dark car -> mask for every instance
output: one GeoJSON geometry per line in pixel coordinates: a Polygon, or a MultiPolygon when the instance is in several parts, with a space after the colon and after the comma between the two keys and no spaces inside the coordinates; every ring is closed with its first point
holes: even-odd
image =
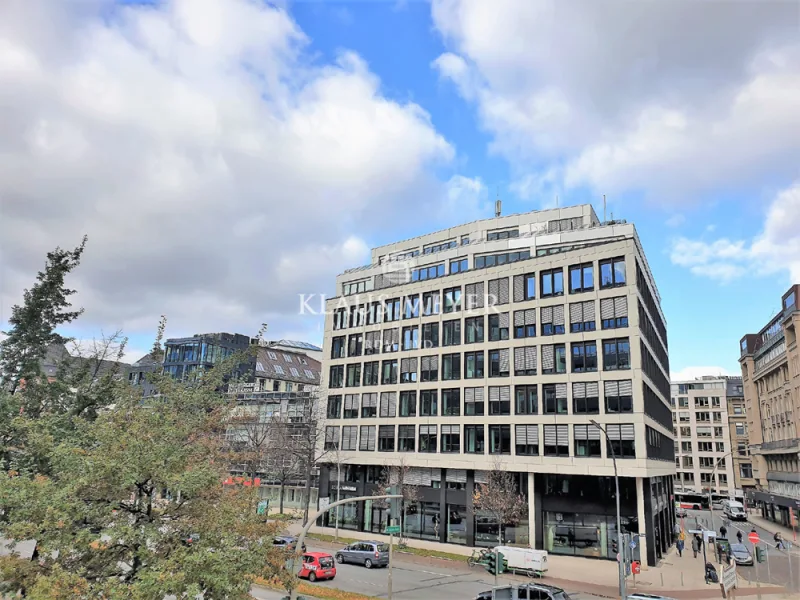
{"type": "Polygon", "coordinates": [[[358,542],[349,545],[336,552],[336,561],[341,564],[346,563],[359,564],[363,565],[367,568],[388,566],[389,560],[389,545],[382,542],[370,541],[358,542]]]}
{"type": "MultiPolygon", "coordinates": [[[[273,539],[273,547],[279,548],[283,548],[291,551],[295,551],[297,543],[297,538],[292,536],[280,536],[273,539]]],[[[301,549],[304,554],[306,551],[306,545],[304,542],[301,549]]]]}
{"type": "MultiPolygon", "coordinates": [[[[516,597],[521,600],[570,600],[570,596],[562,589],[555,586],[544,584],[532,583],[530,584],[521,584],[516,589],[517,594],[516,597]]],[[[513,589],[511,585],[496,591],[495,598],[513,598],[513,589]]],[[[476,597],[476,600],[492,600],[492,594],[491,590],[482,592],[476,597]]]]}
{"type": "Polygon", "coordinates": [[[753,565],[753,557],[748,548],[743,544],[737,544],[739,543],[730,545],[730,553],[737,565],[753,565]]]}

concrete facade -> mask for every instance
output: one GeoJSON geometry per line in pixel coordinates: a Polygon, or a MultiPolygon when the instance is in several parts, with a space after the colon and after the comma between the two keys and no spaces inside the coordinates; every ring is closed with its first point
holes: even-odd
{"type": "Polygon", "coordinates": [[[800,328],[800,285],[795,284],[781,297],[781,310],[758,334],[746,334],[740,341],[740,358],[747,415],[749,443],[754,465],[754,475],[757,480],[757,490],[751,494],[751,500],[757,503],[764,517],[787,527],[792,527],[790,509],[794,511],[795,519],[800,511],[800,348],[798,348],[797,333],[800,328]]]}
{"type": "MultiPolygon", "coordinates": [[[[347,467],[338,486],[353,494],[368,492],[383,465],[406,466],[422,491],[420,524],[423,540],[427,510],[432,510],[430,539],[480,546],[482,518],[472,507],[472,491],[495,466],[518,474],[520,490],[530,502],[527,523],[516,525],[516,541],[539,548],[608,558],[613,540],[613,463],[609,448],[590,421],[595,420],[613,435],[623,487],[623,506],[633,530],[644,534],[638,551],[653,565],[669,544],[672,527],[671,484],[675,470],[670,410],[666,326],[655,284],[633,225],[622,222],[600,224],[591,206],[585,205],[484,220],[373,249],[372,265],[349,270],[337,278],[337,297],[328,300],[323,349],[331,445],[335,442],[347,467]],[[574,539],[583,531],[590,532],[583,548],[574,539]]],[[[355,505],[349,518],[354,529],[368,529],[380,514],[355,505]]],[[[328,496],[337,485],[335,471],[322,469],[319,496],[328,496]]]]}
{"type": "Polygon", "coordinates": [[[700,493],[714,492],[733,497],[735,489],[734,465],[731,428],[728,404],[728,378],[707,376],[687,381],[673,381],[671,387],[675,436],[676,467],[675,492],[700,493]]]}

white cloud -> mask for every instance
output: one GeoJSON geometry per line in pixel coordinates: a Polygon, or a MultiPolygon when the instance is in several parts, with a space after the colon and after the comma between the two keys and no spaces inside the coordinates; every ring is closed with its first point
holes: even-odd
{"type": "Polygon", "coordinates": [[[723,238],[710,242],[679,237],[672,242],[670,258],[673,264],[688,268],[695,274],[723,281],[729,281],[749,273],[763,276],[785,271],[792,282],[800,281],[800,181],[779,193],[769,205],[762,230],[750,242],[723,238]]]}
{"type": "Polygon", "coordinates": [[[741,376],[741,372],[733,372],[722,367],[710,366],[707,367],[701,366],[695,367],[687,367],[677,372],[670,373],[670,377],[671,381],[688,381],[706,376],[741,376]]]}
{"type": "Polygon", "coordinates": [[[794,3],[682,2],[573,1],[520,2],[516,0],[433,0],[432,17],[449,50],[432,63],[442,77],[452,81],[465,99],[474,102],[482,125],[493,137],[492,149],[510,160],[521,183],[555,173],[567,189],[586,185],[599,193],[643,191],[665,203],[697,202],[697,193],[716,187],[733,189],[768,176],[795,176],[800,139],[800,47],[797,41],[797,7],[794,3]]]}
{"type": "Polygon", "coordinates": [[[155,5],[122,5],[99,0],[86,3],[4,3],[0,11],[0,187],[0,275],[4,307],[20,301],[22,288],[31,282],[47,251],[58,245],[72,248],[86,232],[90,238],[82,264],[69,281],[79,292],[75,302],[87,309],[82,321],[88,327],[124,328],[126,332],[152,332],[160,314],[167,314],[172,334],[219,330],[250,332],[264,321],[296,331],[317,327],[296,317],[298,292],[332,292],[335,273],[366,260],[365,231],[390,223],[401,228],[434,202],[450,202],[450,187],[432,177],[432,168],[451,161],[455,150],[434,128],[427,113],[419,105],[389,100],[380,94],[380,82],[358,55],[344,51],[334,63],[322,64],[308,49],[309,40],[283,8],[253,0],[176,0],[155,5]]]}
{"type": "Polygon", "coordinates": [[[678,227],[685,222],[685,215],[677,213],[667,219],[665,223],[668,227],[678,227]]]}
{"type": "Polygon", "coordinates": [[[446,198],[441,207],[441,221],[450,226],[493,216],[494,212],[493,204],[488,198],[488,188],[479,177],[471,178],[460,175],[455,175],[446,183],[446,198]]]}

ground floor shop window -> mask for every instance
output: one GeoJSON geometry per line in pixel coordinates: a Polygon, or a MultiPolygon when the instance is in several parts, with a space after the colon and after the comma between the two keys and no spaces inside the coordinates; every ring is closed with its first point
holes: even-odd
{"type": "MultiPolygon", "coordinates": [[[[613,543],[617,536],[616,516],[573,513],[545,512],[543,521],[544,527],[544,540],[545,550],[554,554],[562,554],[589,557],[614,559],[613,543]]],[[[624,517],[622,521],[623,533],[631,533],[631,529],[635,528],[638,533],[638,526],[635,519],[624,517]]],[[[638,544],[633,557],[640,561],[638,544]]]]}
{"type": "MultiPolygon", "coordinates": [[[[492,547],[498,545],[499,528],[495,517],[482,511],[476,511],[475,518],[475,546],[484,547],[492,547]]],[[[516,523],[504,524],[502,532],[502,543],[505,545],[520,545],[527,546],[529,543],[529,523],[526,515],[516,523]]]]}
{"type": "Polygon", "coordinates": [[[404,507],[403,531],[405,537],[438,541],[440,528],[441,526],[439,513],[441,505],[437,502],[420,502],[418,503],[410,503],[404,507]]]}
{"type": "MultiPolygon", "coordinates": [[[[359,530],[359,523],[357,513],[357,504],[356,502],[341,504],[339,516],[339,524],[340,528],[355,530],[359,530]]],[[[334,522],[335,524],[335,517],[334,522]]]]}
{"type": "Polygon", "coordinates": [[[449,504],[448,503],[447,508],[448,521],[447,526],[447,534],[446,541],[450,543],[466,545],[466,531],[467,517],[466,506],[449,504]]]}

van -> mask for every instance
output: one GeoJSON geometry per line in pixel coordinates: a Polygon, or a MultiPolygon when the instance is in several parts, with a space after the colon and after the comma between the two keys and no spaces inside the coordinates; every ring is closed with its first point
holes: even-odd
{"type": "Polygon", "coordinates": [[[501,553],[508,562],[508,570],[514,573],[522,573],[531,575],[542,576],[548,571],[547,559],[548,553],[542,550],[536,550],[528,548],[505,546],[499,546],[493,549],[501,553]]]}
{"type": "Polygon", "coordinates": [[[732,520],[746,521],[747,517],[746,512],[742,503],[734,500],[728,500],[724,502],[723,510],[726,517],[732,520]]]}

